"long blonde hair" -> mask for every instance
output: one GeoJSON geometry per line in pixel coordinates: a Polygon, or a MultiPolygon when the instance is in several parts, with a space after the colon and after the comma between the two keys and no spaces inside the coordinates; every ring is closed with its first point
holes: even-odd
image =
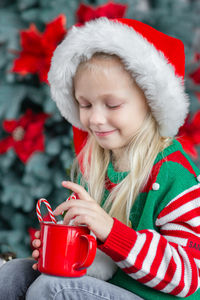
{"type": "MultiPolygon", "coordinates": [[[[132,207],[137,197],[147,182],[153,166],[157,154],[163,150],[172,143],[172,138],[166,137],[161,137],[159,131],[157,123],[149,110],[143,123],[124,150],[125,151],[130,168],[128,175],[112,189],[104,204],[103,208],[113,217],[115,217],[125,224],[129,225],[129,218],[132,207]]],[[[84,171],[80,184],[88,187],[88,191],[91,197],[101,204],[104,195],[105,187],[105,181],[109,162],[111,158],[111,151],[100,147],[96,140],[92,135],[89,135],[86,143],[79,155],[82,159],[82,168],[84,171]]],[[[79,158],[75,158],[71,170],[71,180],[75,182],[80,171],[79,163],[78,162],[79,158]]],[[[111,55],[102,53],[98,53],[93,56],[113,59],[116,59],[115,55],[111,55]]],[[[80,63],[81,69],[88,64],[87,60],[80,63]]],[[[89,66],[91,68],[91,62],[89,66]]]]}

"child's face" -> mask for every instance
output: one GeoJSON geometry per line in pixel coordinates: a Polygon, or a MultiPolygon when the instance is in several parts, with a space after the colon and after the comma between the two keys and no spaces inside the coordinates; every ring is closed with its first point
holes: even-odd
{"type": "Polygon", "coordinates": [[[144,120],[148,110],[146,99],[142,91],[133,81],[128,72],[127,72],[121,68],[121,63],[117,60],[110,60],[108,61],[102,60],[96,60],[97,67],[93,70],[85,69],[80,69],[77,74],[74,81],[75,96],[79,104],[80,120],[85,129],[91,134],[93,135],[101,147],[112,151],[119,150],[128,144],[131,139],[142,124],[144,120]]]}

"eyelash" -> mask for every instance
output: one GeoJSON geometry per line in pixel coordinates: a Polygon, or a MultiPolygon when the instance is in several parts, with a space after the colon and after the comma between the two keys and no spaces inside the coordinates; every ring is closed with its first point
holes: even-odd
{"type": "MultiPolygon", "coordinates": [[[[82,109],[88,109],[92,106],[91,105],[85,106],[81,106],[79,103],[79,107],[82,109]]],[[[117,106],[106,106],[111,109],[116,109],[120,107],[120,105],[115,105],[117,106]]]]}

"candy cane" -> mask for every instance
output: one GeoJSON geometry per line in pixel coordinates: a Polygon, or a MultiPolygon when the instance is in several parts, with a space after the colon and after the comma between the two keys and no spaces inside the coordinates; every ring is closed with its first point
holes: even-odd
{"type": "Polygon", "coordinates": [[[57,223],[57,222],[55,218],[52,210],[50,205],[47,200],[42,198],[43,199],[39,199],[36,206],[36,211],[39,222],[43,222],[43,219],[41,215],[40,207],[42,202],[46,205],[48,212],[53,223],[57,223]]]}
{"type": "Polygon", "coordinates": [[[66,200],[66,201],[71,200],[76,200],[77,198],[75,193],[72,193],[66,200]]]}

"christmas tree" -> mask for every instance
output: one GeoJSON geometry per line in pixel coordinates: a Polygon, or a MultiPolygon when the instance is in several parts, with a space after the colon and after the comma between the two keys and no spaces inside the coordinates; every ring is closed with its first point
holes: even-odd
{"type": "Polygon", "coordinates": [[[39,226],[35,210],[38,198],[45,197],[54,208],[69,196],[69,192],[62,188],[61,181],[69,179],[69,173],[74,153],[72,138],[72,128],[61,116],[50,96],[47,76],[53,51],[62,40],[72,25],[76,24],[80,25],[90,20],[104,16],[109,18],[120,17],[132,18],[142,21],[167,34],[181,39],[185,45],[186,59],[186,67],[185,86],[191,102],[190,113],[185,123],[179,131],[179,140],[187,152],[199,167],[200,165],[200,111],[199,107],[200,95],[200,23],[199,19],[200,7],[200,1],[175,0],[138,0],[110,1],[94,0],[81,2],[77,0],[1,0],[0,5],[0,120],[1,124],[0,137],[0,253],[14,252],[17,257],[31,256],[31,239],[35,230],[39,226]]]}

